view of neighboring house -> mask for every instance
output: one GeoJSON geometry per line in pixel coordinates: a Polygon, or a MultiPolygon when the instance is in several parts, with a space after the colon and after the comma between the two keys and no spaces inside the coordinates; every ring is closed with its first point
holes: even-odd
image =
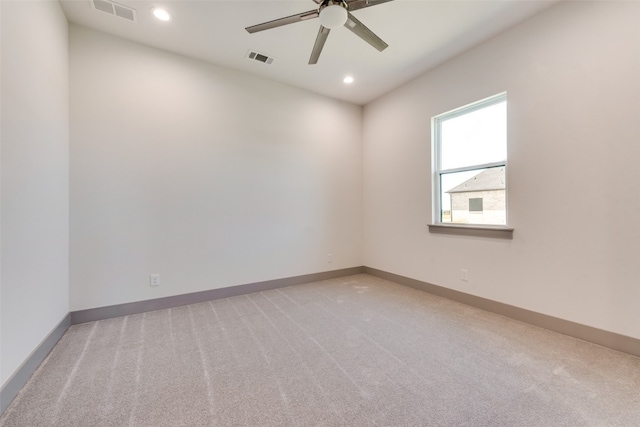
{"type": "Polygon", "coordinates": [[[487,169],[448,191],[451,199],[451,223],[490,224],[506,224],[505,170],[504,166],[487,169]]]}

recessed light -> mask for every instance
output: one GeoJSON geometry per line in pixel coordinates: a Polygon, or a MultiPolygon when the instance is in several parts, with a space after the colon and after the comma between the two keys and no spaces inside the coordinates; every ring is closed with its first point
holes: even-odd
{"type": "Polygon", "coordinates": [[[344,83],[346,84],[350,84],[354,82],[354,78],[351,76],[346,76],[343,80],[344,83]]]}
{"type": "Polygon", "coordinates": [[[171,20],[171,14],[166,10],[162,8],[154,8],[152,11],[154,16],[158,19],[162,21],[167,21],[171,20]]]}

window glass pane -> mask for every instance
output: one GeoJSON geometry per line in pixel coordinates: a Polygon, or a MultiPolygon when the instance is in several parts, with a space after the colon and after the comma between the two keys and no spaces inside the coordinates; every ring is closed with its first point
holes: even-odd
{"type": "Polygon", "coordinates": [[[507,153],[506,101],[502,101],[449,119],[445,119],[440,122],[441,166],[443,170],[461,167],[506,161],[507,153]]]}
{"type": "Polygon", "coordinates": [[[469,209],[468,207],[469,212],[482,212],[483,210],[483,198],[470,198],[469,201],[469,209]]]}
{"type": "Polygon", "coordinates": [[[505,166],[500,167],[481,169],[463,172],[441,174],[441,205],[440,220],[444,223],[506,225],[506,205],[505,166]]]}

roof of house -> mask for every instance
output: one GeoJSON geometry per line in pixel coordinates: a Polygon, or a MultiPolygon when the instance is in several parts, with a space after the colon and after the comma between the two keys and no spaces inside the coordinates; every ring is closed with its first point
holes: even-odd
{"type": "Polygon", "coordinates": [[[455,193],[479,191],[500,190],[505,189],[505,167],[493,167],[485,170],[471,178],[448,191],[445,193],[455,193]]]}

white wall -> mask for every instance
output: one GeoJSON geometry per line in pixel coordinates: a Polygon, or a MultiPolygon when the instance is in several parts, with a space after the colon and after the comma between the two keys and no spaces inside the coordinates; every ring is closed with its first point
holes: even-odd
{"type": "Polygon", "coordinates": [[[362,265],[362,209],[361,108],[272,82],[144,46],[74,25],[70,27],[70,83],[71,311],[362,265]],[[161,287],[149,287],[149,274],[161,274],[161,287]],[[333,263],[327,263],[327,253],[333,253],[333,263]]]}
{"type": "Polygon", "coordinates": [[[47,1],[2,1],[1,28],[1,132],[1,272],[0,293],[1,321],[0,384],[4,384],[31,353],[68,313],[68,246],[69,242],[68,225],[68,33],[67,22],[57,2],[47,1]]]}
{"type": "Polygon", "coordinates": [[[640,181],[640,26],[640,2],[564,2],[465,53],[364,107],[364,265],[640,339],[640,282],[637,275],[640,250],[640,198],[637,186],[640,181]],[[515,229],[513,240],[430,234],[426,227],[431,217],[430,144],[430,117],[502,91],[508,91],[508,150],[509,222],[515,229]],[[468,268],[470,282],[460,281],[460,268],[468,268]]]}

